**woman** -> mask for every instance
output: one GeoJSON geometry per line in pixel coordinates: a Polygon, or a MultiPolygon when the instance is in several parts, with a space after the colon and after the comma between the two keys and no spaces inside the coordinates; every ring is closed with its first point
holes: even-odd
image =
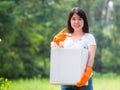
{"type": "Polygon", "coordinates": [[[59,34],[55,36],[51,44],[51,47],[64,48],[79,48],[88,49],[88,60],[85,71],[83,74],[81,79],[76,82],[76,85],[63,85],[61,86],[61,90],[93,90],[92,81],[92,69],[94,61],[95,54],[96,48],[96,44],[95,39],[93,35],[89,33],[89,26],[88,24],[86,15],[84,11],[78,7],[74,7],[70,12],[68,17],[67,28],[63,29],[59,34]],[[88,83],[88,85],[84,85],[86,84],[87,81],[88,83]]]}

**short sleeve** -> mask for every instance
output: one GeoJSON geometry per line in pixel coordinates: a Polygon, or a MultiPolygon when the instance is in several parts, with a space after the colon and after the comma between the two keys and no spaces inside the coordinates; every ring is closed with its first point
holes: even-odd
{"type": "Polygon", "coordinates": [[[87,44],[88,42],[88,46],[91,45],[96,45],[95,37],[91,34],[88,34],[87,42],[88,40],[87,44]]]}

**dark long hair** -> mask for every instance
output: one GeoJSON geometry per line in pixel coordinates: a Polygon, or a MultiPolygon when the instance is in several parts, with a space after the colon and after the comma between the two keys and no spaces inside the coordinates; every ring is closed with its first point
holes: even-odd
{"type": "Polygon", "coordinates": [[[79,7],[76,7],[72,8],[72,9],[69,14],[67,24],[67,28],[69,33],[75,32],[74,31],[74,30],[71,26],[71,19],[74,14],[76,14],[80,16],[84,21],[84,25],[82,30],[83,30],[84,33],[89,33],[89,27],[86,15],[84,11],[80,8],[79,7]]]}

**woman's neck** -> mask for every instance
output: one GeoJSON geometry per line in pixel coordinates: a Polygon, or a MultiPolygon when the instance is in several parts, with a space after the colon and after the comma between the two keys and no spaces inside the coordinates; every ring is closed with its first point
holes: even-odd
{"type": "Polygon", "coordinates": [[[74,33],[73,31],[72,36],[77,37],[82,37],[85,33],[81,30],[74,30],[74,33]]]}
{"type": "Polygon", "coordinates": [[[77,30],[75,31],[71,34],[72,36],[73,41],[77,41],[79,38],[83,37],[85,33],[83,31],[79,31],[77,30]]]}

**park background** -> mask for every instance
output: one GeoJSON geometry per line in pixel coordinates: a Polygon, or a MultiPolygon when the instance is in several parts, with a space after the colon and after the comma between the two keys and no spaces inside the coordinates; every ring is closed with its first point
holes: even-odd
{"type": "Polygon", "coordinates": [[[62,29],[66,27],[67,17],[68,19],[68,14],[72,7],[78,6],[84,10],[88,18],[90,28],[90,32],[95,36],[97,44],[97,49],[95,59],[94,68],[93,66],[94,72],[93,78],[94,86],[95,90],[120,90],[120,85],[119,87],[120,81],[120,34],[120,0],[0,0],[0,78],[0,87],[5,88],[0,90],[55,90],[59,90],[59,85],[51,85],[49,82],[50,59],[50,43],[55,35],[62,29]]]}

